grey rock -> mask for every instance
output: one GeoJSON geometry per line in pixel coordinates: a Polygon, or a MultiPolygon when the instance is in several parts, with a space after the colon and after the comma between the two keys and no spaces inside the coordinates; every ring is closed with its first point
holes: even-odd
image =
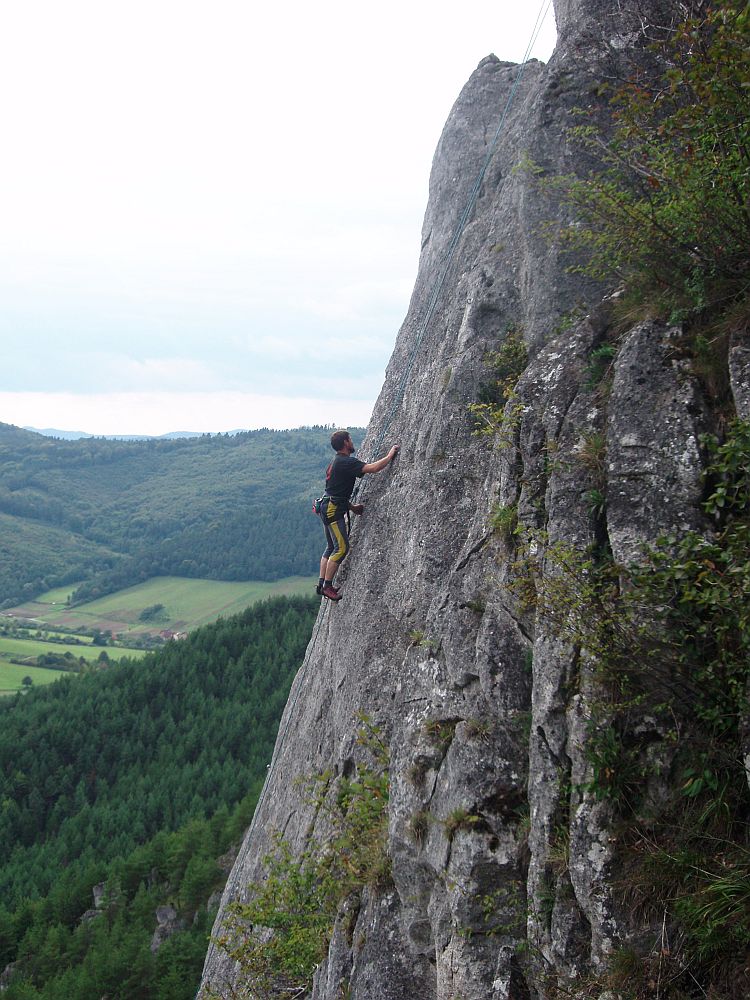
{"type": "Polygon", "coordinates": [[[15,962],[7,964],[0,974],[0,992],[3,992],[7,990],[15,973],[20,968],[21,962],[15,962]]]}
{"type": "Polygon", "coordinates": [[[607,526],[615,558],[625,563],[637,560],[644,545],[668,530],[698,530],[706,524],[700,513],[703,488],[702,475],[704,460],[699,443],[700,436],[709,429],[709,416],[696,379],[690,372],[687,362],[673,359],[672,343],[682,333],[679,328],[660,328],[651,322],[637,327],[628,334],[618,357],[609,408],[610,414],[607,427],[608,501],[607,526]]]}
{"type": "MultiPolygon", "coordinates": [[[[745,337],[742,341],[735,336],[730,344],[729,362],[730,386],[735,407],[738,418],[745,420],[750,419],[750,348],[745,337]]],[[[748,783],[750,786],[750,715],[746,714],[742,720],[741,727],[741,735],[744,765],[748,783]]],[[[747,689],[748,698],[750,698],[750,680],[748,680],[747,689]]]]}
{"type": "Polygon", "coordinates": [[[729,360],[730,384],[737,415],[741,419],[746,420],[750,419],[750,346],[742,343],[735,343],[730,347],[729,360]]]}
{"type": "Polygon", "coordinates": [[[217,890],[210,896],[206,904],[206,909],[208,912],[212,912],[217,909],[220,903],[222,894],[221,890],[217,890]]]}
{"type": "Polygon", "coordinates": [[[407,996],[419,1000],[429,1000],[434,996],[435,982],[435,970],[427,959],[412,954],[400,931],[399,919],[400,901],[394,891],[388,891],[376,898],[365,893],[352,932],[347,932],[344,927],[351,917],[345,909],[335,928],[328,961],[319,968],[313,985],[312,1000],[342,996],[342,985],[350,988],[353,996],[358,992],[381,997],[385,1000],[401,1000],[407,996]]]}
{"type": "Polygon", "coordinates": [[[87,923],[101,916],[108,901],[106,883],[101,883],[94,886],[92,890],[94,908],[86,910],[80,918],[80,923],[87,923]]]}
{"type": "MultiPolygon", "coordinates": [[[[532,61],[518,82],[517,68],[490,56],[481,62],[452,109],[434,158],[416,288],[360,453],[370,460],[398,440],[402,453],[389,471],[364,480],[365,514],[354,527],[351,555],[338,574],[344,601],[321,609],[307,652],[291,690],[264,792],[225,888],[213,935],[220,934],[230,902],[245,899],[279,830],[295,852],[327,833],[325,816],[303,792],[298,779],[330,769],[336,777],[350,772],[364,753],[356,743],[357,709],[370,715],[391,747],[389,834],[392,886],[345,901],[311,992],[315,1000],[355,1000],[543,997],[545,971],[572,978],[600,968],[612,951],[641,932],[619,908],[612,886],[616,844],[611,809],[584,790],[592,774],[583,750],[595,687],[593,670],[558,626],[518,600],[519,554],[488,526],[493,506],[516,504],[520,526],[531,539],[528,555],[539,578],[556,576],[555,544],[582,551],[606,538],[617,559],[631,561],[662,532],[702,527],[700,434],[711,427],[712,414],[694,377],[672,350],[678,330],[644,322],[627,333],[615,361],[609,404],[589,384],[589,354],[608,329],[605,289],[568,271],[570,263],[540,235],[544,221],[575,225],[569,209],[543,190],[522,163],[531,158],[544,175],[567,172],[580,166],[564,135],[575,106],[601,113],[591,85],[604,65],[643,41],[642,21],[629,23],[616,0],[557,0],[559,46],[547,67],[532,61]],[[509,329],[522,330],[531,359],[508,406],[509,447],[475,436],[468,409],[490,377],[485,356],[501,344],[509,329]],[[428,325],[424,317],[456,226],[492,140],[498,116],[516,82],[514,102],[428,325]],[[477,818],[447,835],[446,820],[460,808],[477,818]],[[436,747],[426,723],[448,723],[453,736],[436,747]],[[589,496],[597,488],[608,495],[606,516],[594,517],[589,496]],[[431,817],[426,830],[415,839],[412,820],[419,813],[431,817]],[[605,457],[597,468],[590,451],[596,439],[605,457]]],[[[240,975],[232,960],[213,943],[207,955],[200,994],[236,995],[240,975]]],[[[676,5],[651,2],[640,6],[647,16],[672,15],[676,5]]],[[[736,355],[734,385],[744,400],[744,355],[736,355]]],[[[663,790],[656,777],[649,792],[656,800],[663,790]]]]}
{"type": "Polygon", "coordinates": [[[174,907],[170,905],[165,905],[157,908],[155,912],[157,923],[150,946],[151,953],[156,954],[164,942],[174,934],[186,929],[187,925],[184,919],[180,917],[174,907]]]}
{"type": "Polygon", "coordinates": [[[101,910],[106,900],[106,883],[101,883],[94,886],[92,890],[94,903],[94,908],[97,910],[101,910]]]}

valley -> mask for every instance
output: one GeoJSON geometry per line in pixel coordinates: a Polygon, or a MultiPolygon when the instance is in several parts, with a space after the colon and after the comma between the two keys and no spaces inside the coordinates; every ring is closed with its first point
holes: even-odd
{"type": "Polygon", "coordinates": [[[48,684],[71,672],[78,673],[88,665],[126,658],[139,659],[148,651],[185,636],[195,628],[238,613],[255,603],[271,597],[311,594],[316,581],[313,577],[294,576],[274,581],[222,581],[175,577],[154,577],[139,584],[88,602],[70,606],[69,602],[77,584],[52,589],[25,603],[0,612],[0,695],[6,695],[36,685],[48,684]]]}
{"type": "Polygon", "coordinates": [[[260,430],[229,435],[163,441],[56,440],[0,423],[0,609],[24,607],[55,587],[64,590],[62,601],[73,591],[78,607],[154,579],[187,578],[220,582],[275,581],[316,572],[321,547],[320,524],[311,511],[311,498],[320,494],[330,449],[330,428],[318,426],[286,431],[260,430]]]}

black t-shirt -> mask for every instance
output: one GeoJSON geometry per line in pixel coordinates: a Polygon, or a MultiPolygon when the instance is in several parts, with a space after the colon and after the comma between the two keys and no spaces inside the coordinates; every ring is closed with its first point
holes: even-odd
{"type": "Polygon", "coordinates": [[[346,456],[337,454],[328,469],[326,475],[326,494],[333,500],[342,504],[348,504],[355,485],[355,480],[362,477],[365,464],[359,459],[352,456],[346,456]]]}

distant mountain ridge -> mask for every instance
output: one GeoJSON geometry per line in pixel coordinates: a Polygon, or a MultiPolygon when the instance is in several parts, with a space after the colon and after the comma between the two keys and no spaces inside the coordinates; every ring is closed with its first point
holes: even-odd
{"type": "MultiPolygon", "coordinates": [[[[100,435],[82,431],[74,431],[51,428],[42,429],[25,425],[23,429],[43,436],[55,438],[62,440],[76,440],[94,438],[101,438],[107,440],[122,440],[127,441],[150,440],[169,440],[187,438],[195,438],[203,436],[207,432],[197,431],[174,431],[159,435],[115,434],[104,434],[100,435]]],[[[242,429],[235,429],[227,432],[215,432],[219,433],[227,433],[231,435],[247,432],[242,429]]]]}
{"type": "Polygon", "coordinates": [[[320,493],[330,453],[330,427],[310,427],[289,431],[260,430],[186,438],[133,440],[94,438],[63,441],[0,422],[0,606],[9,606],[57,585],[79,584],[78,599],[90,599],[161,574],[229,580],[271,580],[314,573],[321,546],[320,527],[310,510],[310,498],[320,493]]]}

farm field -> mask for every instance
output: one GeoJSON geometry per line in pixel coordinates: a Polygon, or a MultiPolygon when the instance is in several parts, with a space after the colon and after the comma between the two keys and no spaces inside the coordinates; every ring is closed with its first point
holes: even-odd
{"type": "Polygon", "coordinates": [[[83,581],[82,581],[53,589],[48,591],[36,599],[42,603],[49,604],[59,603],[62,604],[66,603],[75,590],[80,586],[83,581]]]}
{"type": "Polygon", "coordinates": [[[11,663],[12,659],[32,659],[51,654],[62,656],[69,652],[77,662],[80,657],[94,663],[105,650],[110,660],[126,657],[139,658],[145,654],[145,649],[131,648],[130,643],[147,645],[162,632],[181,633],[212,622],[221,617],[228,617],[267,597],[312,593],[317,578],[292,577],[273,582],[226,582],[175,577],[156,577],[135,586],[73,608],[67,608],[65,602],[76,586],[58,588],[41,595],[36,600],[0,613],[0,624],[13,625],[13,619],[34,625],[17,629],[14,635],[0,635],[0,695],[12,693],[24,687],[23,678],[30,677],[35,685],[51,683],[66,673],[41,666],[11,663]],[[93,645],[91,633],[95,630],[120,637],[129,645],[93,645]],[[38,636],[38,632],[61,637],[60,627],[79,639],[80,643],[48,642],[38,636]]]}
{"type": "MultiPolygon", "coordinates": [[[[42,637],[44,641],[52,641],[56,639],[64,643],[66,642],[70,643],[71,637],[69,633],[62,632],[46,629],[43,633],[42,637]]],[[[76,642],[72,645],[91,645],[93,642],[93,636],[79,635],[75,636],[76,642]]]]}
{"type": "Polygon", "coordinates": [[[30,677],[35,686],[45,685],[53,682],[64,676],[72,676],[57,670],[9,663],[0,655],[0,697],[14,693],[24,687],[23,678],[30,677]]]}
{"type": "Polygon", "coordinates": [[[110,659],[114,659],[133,654],[137,656],[143,655],[144,650],[133,650],[120,647],[104,646],[95,646],[90,643],[86,644],[47,642],[42,639],[0,635],[0,660],[10,658],[37,657],[52,653],[59,655],[71,654],[77,661],[81,656],[88,661],[95,661],[104,648],[110,659]]]}
{"type": "MultiPolygon", "coordinates": [[[[70,672],[39,666],[10,662],[25,658],[34,658],[50,654],[63,655],[69,651],[77,662],[81,657],[90,662],[95,662],[105,648],[100,646],[52,643],[33,638],[29,639],[6,636],[0,636],[0,696],[12,693],[24,687],[23,678],[30,677],[34,685],[39,686],[53,682],[64,676],[71,676],[70,672]]],[[[109,646],[105,650],[110,661],[125,657],[137,659],[145,655],[145,650],[109,646]]]]}
{"type": "Polygon", "coordinates": [[[73,608],[65,607],[64,602],[72,588],[59,588],[42,595],[34,601],[9,610],[3,614],[35,621],[41,627],[63,627],[77,631],[98,630],[122,635],[130,640],[157,635],[163,630],[186,631],[242,611],[251,604],[269,597],[309,593],[314,590],[317,578],[305,577],[291,577],[272,582],[229,582],[177,577],[155,577],[137,585],[73,608]],[[140,617],[144,611],[159,604],[164,607],[151,618],[143,622],[140,617]]]}

